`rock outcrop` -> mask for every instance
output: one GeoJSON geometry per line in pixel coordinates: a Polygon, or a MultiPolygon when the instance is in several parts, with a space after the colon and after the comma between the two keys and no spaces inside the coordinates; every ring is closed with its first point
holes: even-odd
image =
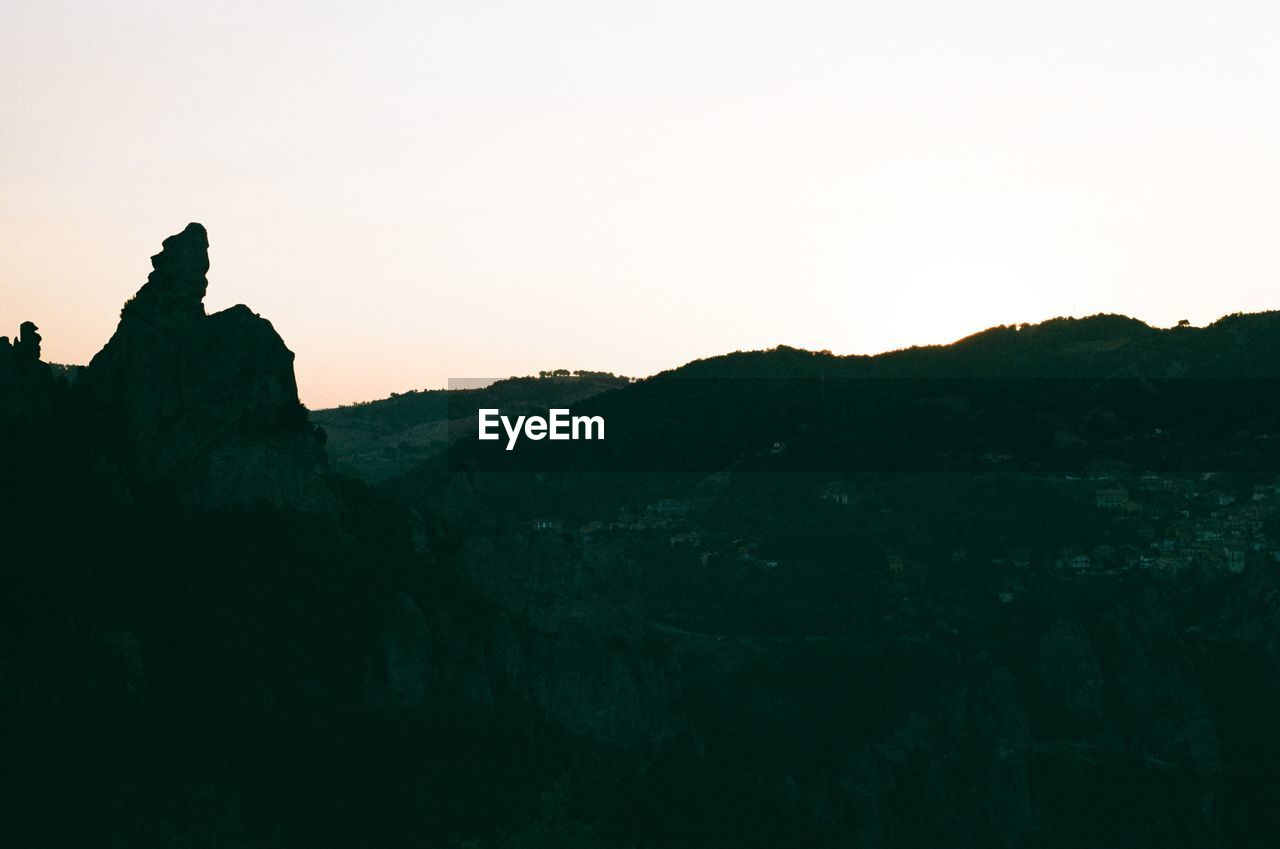
{"type": "Polygon", "coordinates": [[[39,335],[37,326],[32,321],[25,321],[20,326],[19,335],[14,344],[14,352],[19,361],[30,363],[40,360],[41,335],[39,335]]]}
{"type": "Polygon", "coordinates": [[[209,315],[203,305],[209,266],[207,233],[198,223],[165,240],[146,284],[125,304],[117,330],[83,375],[83,390],[99,418],[105,459],[132,494],[158,495],[204,506],[232,503],[264,503],[315,511],[330,511],[334,499],[324,480],[325,453],[298,398],[293,368],[293,355],[269,322],[242,305],[209,315]]]}
{"type": "Polygon", "coordinates": [[[34,323],[27,321],[20,325],[19,334],[11,344],[8,337],[0,337],[0,436],[15,446],[29,441],[35,434],[47,430],[55,393],[55,379],[48,365],[40,361],[40,336],[34,323]]]}

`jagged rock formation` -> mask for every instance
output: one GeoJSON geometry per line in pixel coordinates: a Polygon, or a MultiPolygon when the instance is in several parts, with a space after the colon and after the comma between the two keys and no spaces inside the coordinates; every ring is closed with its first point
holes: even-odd
{"type": "Polygon", "coordinates": [[[49,419],[55,386],[54,376],[48,366],[40,361],[40,336],[34,323],[27,321],[20,325],[19,334],[11,345],[9,337],[0,337],[0,433],[11,439],[26,439],[33,432],[44,428],[49,419]]]}
{"type": "Polygon", "coordinates": [[[31,320],[21,323],[18,336],[11,344],[8,337],[0,336],[0,367],[5,375],[12,375],[17,373],[19,369],[32,369],[39,363],[41,338],[37,331],[37,327],[31,320]]]}
{"type": "Polygon", "coordinates": [[[20,361],[29,362],[38,361],[40,357],[40,349],[41,337],[38,333],[38,327],[31,321],[25,321],[20,326],[19,336],[14,342],[14,353],[20,361]]]}
{"type": "Polygon", "coordinates": [[[332,496],[324,482],[325,454],[297,397],[292,355],[270,323],[241,305],[207,316],[203,303],[209,266],[207,233],[202,225],[194,223],[164,241],[162,252],[152,257],[153,271],[135,297],[125,304],[117,330],[83,375],[84,392],[99,415],[108,463],[120,474],[131,492],[159,494],[206,506],[229,503],[264,503],[320,511],[331,510],[332,496]]]}

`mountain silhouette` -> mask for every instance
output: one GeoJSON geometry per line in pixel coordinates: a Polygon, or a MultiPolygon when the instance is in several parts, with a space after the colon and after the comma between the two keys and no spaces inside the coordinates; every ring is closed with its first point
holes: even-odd
{"type": "MultiPolygon", "coordinates": [[[[196,222],[164,241],[161,252],[151,258],[153,270],[144,286],[124,305],[116,332],[67,390],[86,424],[66,449],[81,452],[99,484],[136,497],[164,497],[201,505],[264,503],[330,513],[336,503],[325,482],[326,457],[297,394],[292,355],[270,323],[241,304],[210,315],[203,308],[209,266],[207,233],[196,222]]],[[[56,372],[46,368],[10,395],[12,406],[43,407],[42,422],[28,409],[27,426],[59,430],[42,398],[50,395],[56,372]]],[[[31,370],[39,355],[39,337],[28,321],[7,359],[9,380],[31,370]]]]}
{"type": "MultiPolygon", "coordinates": [[[[608,439],[590,443],[525,442],[510,452],[504,443],[476,440],[476,409],[504,405],[497,395],[441,393],[417,425],[434,422],[433,440],[410,451],[383,450],[377,457],[379,481],[420,468],[428,477],[445,465],[455,469],[602,472],[713,472],[752,466],[795,471],[973,471],[988,467],[994,458],[1025,471],[1280,469],[1280,417],[1270,401],[1280,374],[1280,313],[1229,316],[1205,328],[1156,329],[1132,318],[1108,315],[993,328],[949,345],[914,348],[872,356],[840,356],[785,347],[708,357],[640,381],[594,386],[572,399],[547,395],[539,409],[508,402],[504,411],[515,416],[573,403],[574,414],[602,416],[608,423],[608,439]]],[[[353,453],[363,439],[347,425],[363,414],[368,425],[388,421],[379,405],[405,404],[402,398],[317,414],[333,425],[333,449],[353,453]]],[[[407,419],[394,434],[415,426],[407,419]]]]}

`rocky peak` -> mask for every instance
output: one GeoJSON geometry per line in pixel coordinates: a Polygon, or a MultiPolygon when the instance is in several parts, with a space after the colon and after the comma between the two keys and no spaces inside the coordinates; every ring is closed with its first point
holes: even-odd
{"type": "Polygon", "coordinates": [[[115,334],[91,362],[82,379],[85,393],[101,419],[101,429],[109,442],[103,447],[129,492],[152,492],[204,505],[257,502],[327,511],[333,498],[324,482],[325,453],[298,398],[291,352],[268,321],[241,304],[207,316],[203,304],[209,267],[208,240],[204,226],[194,223],[164,241],[162,251],[151,258],[153,269],[146,283],[125,306],[115,334]]]}
{"type": "Polygon", "coordinates": [[[7,457],[12,460],[12,449],[17,448],[27,461],[31,459],[31,441],[38,436],[46,436],[51,430],[51,417],[58,388],[50,367],[40,360],[41,338],[34,323],[28,321],[21,323],[18,335],[11,344],[8,337],[0,336],[0,465],[7,457]]]}
{"type": "Polygon", "coordinates": [[[14,345],[14,349],[19,359],[30,362],[40,360],[40,354],[41,336],[37,333],[38,328],[32,321],[25,321],[20,326],[19,335],[14,345]]]}
{"type": "Polygon", "coordinates": [[[200,223],[190,223],[183,231],[164,240],[161,252],[151,257],[153,269],[146,283],[122,310],[122,319],[138,318],[155,324],[166,325],[187,323],[205,316],[203,301],[207,287],[207,275],[210,265],[208,254],[209,244],[206,229],[200,223]]]}

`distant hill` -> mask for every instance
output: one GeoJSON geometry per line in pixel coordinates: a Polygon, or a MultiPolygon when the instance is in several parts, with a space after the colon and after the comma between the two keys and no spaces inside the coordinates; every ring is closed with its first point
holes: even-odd
{"type": "Polygon", "coordinates": [[[566,406],[608,390],[628,385],[631,379],[606,373],[581,371],[573,374],[554,374],[538,377],[518,377],[500,380],[482,389],[409,391],[380,400],[312,412],[311,419],[326,431],[328,453],[334,468],[367,480],[380,481],[401,473],[441,451],[460,434],[472,435],[475,409],[492,406],[521,415],[558,406],[566,406]]]}
{"type": "Polygon", "coordinates": [[[1162,330],[1126,316],[1103,314],[1082,318],[1055,318],[1036,324],[1004,325],[990,328],[947,345],[920,346],[874,355],[837,356],[781,346],[767,351],[739,352],[695,361],[663,374],[691,377],[848,377],[1085,378],[1280,377],[1280,312],[1229,315],[1203,328],[1182,326],[1162,330]]]}
{"type": "Polygon", "coordinates": [[[456,442],[447,464],[484,467],[638,471],[715,470],[771,453],[774,443],[787,443],[787,456],[771,458],[770,464],[840,469],[929,464],[939,455],[945,468],[972,468],[973,461],[991,455],[1024,459],[1035,467],[1101,461],[1122,453],[1121,462],[1160,466],[1169,455],[1193,463],[1210,457],[1218,467],[1255,452],[1254,437],[1280,434],[1267,406],[1255,407],[1280,372],[1280,312],[1229,315],[1206,327],[1154,328],[1134,318],[1107,314],[990,328],[948,345],[921,346],[875,355],[840,356],[785,346],[700,359],[640,381],[599,373],[507,379],[480,390],[415,391],[372,402],[313,412],[312,419],[326,430],[333,468],[370,481],[382,482],[426,464],[425,471],[444,468],[446,447],[456,442]],[[572,404],[575,412],[606,416],[609,438],[595,445],[540,443],[507,453],[502,442],[479,444],[473,437],[476,408],[493,406],[514,417],[572,404]],[[1210,410],[1217,430],[1245,423],[1246,442],[1216,443],[1185,432],[1187,422],[1203,422],[1187,405],[1210,410]]]}
{"type": "Polygon", "coordinates": [[[993,328],[950,345],[912,348],[874,356],[836,356],[786,347],[709,358],[580,400],[574,414],[602,416],[609,425],[604,442],[528,442],[509,452],[502,443],[460,440],[448,456],[454,468],[541,471],[711,472],[752,465],[792,471],[973,471],[998,463],[1032,472],[1210,468],[1280,468],[1280,416],[1271,400],[1280,368],[1280,313],[1228,316],[1205,328],[1156,329],[1134,319],[1108,315],[993,328]]]}

